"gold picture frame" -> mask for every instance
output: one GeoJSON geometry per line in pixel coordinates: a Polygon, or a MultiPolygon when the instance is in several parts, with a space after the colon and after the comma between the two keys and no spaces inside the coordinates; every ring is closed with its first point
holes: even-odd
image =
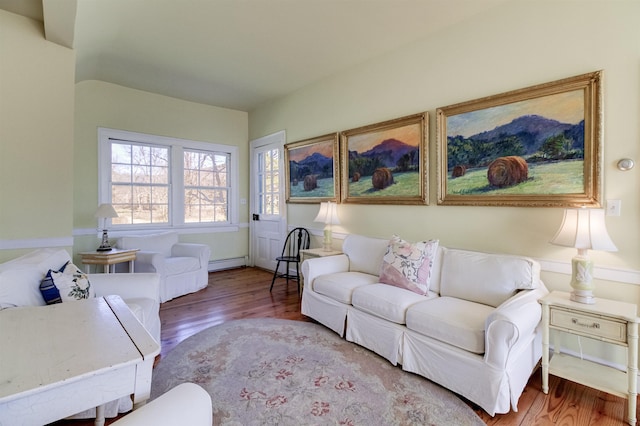
{"type": "Polygon", "coordinates": [[[319,203],[323,201],[332,201],[336,203],[340,201],[340,184],[339,151],[338,132],[286,144],[284,152],[285,158],[286,203],[319,203]]]}
{"type": "Polygon", "coordinates": [[[383,204],[402,204],[425,205],[428,201],[427,169],[428,143],[428,112],[421,113],[341,132],[340,148],[342,173],[341,196],[343,203],[383,204]]]}
{"type": "Polygon", "coordinates": [[[437,109],[438,205],[445,205],[552,207],[601,207],[602,95],[601,90],[602,70],[437,109]]]}

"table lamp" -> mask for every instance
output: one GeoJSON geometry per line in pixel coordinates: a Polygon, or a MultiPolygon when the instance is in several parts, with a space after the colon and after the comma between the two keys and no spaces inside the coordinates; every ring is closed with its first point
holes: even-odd
{"type": "Polygon", "coordinates": [[[572,260],[572,277],[570,285],[573,289],[570,299],[576,302],[588,304],[595,304],[593,293],[595,286],[592,281],[593,273],[593,263],[588,256],[588,250],[617,251],[617,248],[608,235],[605,224],[605,213],[603,209],[595,209],[579,208],[565,210],[562,223],[555,236],[551,239],[551,243],[557,245],[577,248],[578,253],[572,260]]]}
{"type": "Polygon", "coordinates": [[[99,219],[103,219],[102,226],[103,232],[101,244],[97,249],[97,251],[108,251],[113,250],[109,242],[107,231],[107,218],[115,218],[119,216],[111,203],[104,203],[104,204],[100,204],[94,216],[99,219]]]}
{"type": "Polygon", "coordinates": [[[318,222],[325,223],[324,233],[323,250],[326,251],[332,251],[332,232],[331,225],[339,225],[340,223],[337,213],[337,204],[330,202],[322,202],[318,214],[314,220],[314,222],[318,222]]]}

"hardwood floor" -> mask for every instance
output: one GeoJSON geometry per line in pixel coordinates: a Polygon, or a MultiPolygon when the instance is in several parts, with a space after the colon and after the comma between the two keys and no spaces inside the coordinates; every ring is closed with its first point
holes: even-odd
{"type": "MultiPolygon", "coordinates": [[[[164,356],[179,343],[188,337],[204,329],[227,321],[245,318],[262,318],[266,317],[305,321],[312,321],[300,313],[300,301],[298,297],[296,283],[292,281],[286,286],[284,280],[278,280],[270,294],[269,289],[272,273],[254,268],[241,268],[210,273],[208,287],[196,293],[184,296],[162,304],[160,312],[162,323],[162,349],[160,357],[164,356]]],[[[622,425],[626,416],[626,400],[551,376],[549,394],[545,395],[541,390],[541,376],[539,368],[532,376],[518,404],[519,411],[492,417],[471,403],[468,403],[487,425],[513,426],[548,425],[580,426],[593,425],[622,425]]],[[[92,421],[60,421],[56,425],[89,426],[92,421]]],[[[115,421],[107,419],[107,424],[115,421]]]]}

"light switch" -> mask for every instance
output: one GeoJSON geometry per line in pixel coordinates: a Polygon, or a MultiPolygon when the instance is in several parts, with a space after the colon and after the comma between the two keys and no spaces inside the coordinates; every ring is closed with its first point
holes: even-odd
{"type": "Polygon", "coordinates": [[[609,216],[620,216],[621,214],[621,200],[607,200],[606,209],[606,215],[609,216]]]}

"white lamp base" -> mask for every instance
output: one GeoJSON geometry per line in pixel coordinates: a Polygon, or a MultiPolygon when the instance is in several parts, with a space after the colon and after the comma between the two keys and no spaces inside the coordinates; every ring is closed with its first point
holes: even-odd
{"type": "Polygon", "coordinates": [[[332,232],[330,228],[326,228],[324,229],[324,233],[323,250],[326,252],[332,251],[332,232]]]}
{"type": "Polygon", "coordinates": [[[570,297],[570,300],[580,303],[587,304],[595,304],[596,300],[592,293],[595,287],[592,281],[593,273],[593,262],[584,254],[580,254],[572,259],[572,279],[570,284],[573,290],[570,297]]]}
{"type": "Polygon", "coordinates": [[[570,295],[570,300],[580,303],[587,304],[595,304],[596,300],[591,290],[585,290],[587,291],[579,290],[574,290],[570,295]]]}

